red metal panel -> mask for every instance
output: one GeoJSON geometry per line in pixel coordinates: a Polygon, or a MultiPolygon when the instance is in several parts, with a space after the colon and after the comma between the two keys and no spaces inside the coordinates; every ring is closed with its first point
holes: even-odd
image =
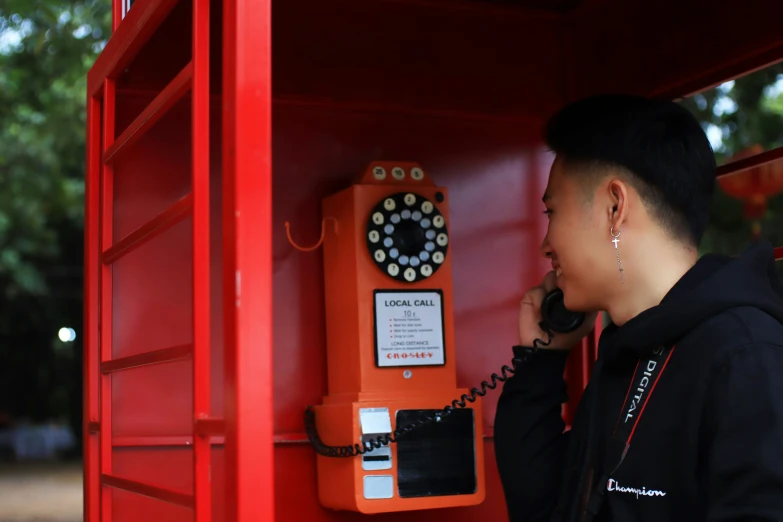
{"type": "Polygon", "coordinates": [[[778,21],[783,15],[783,2],[765,3],[763,10],[754,2],[728,2],[719,9],[709,0],[692,0],[688,2],[661,0],[654,9],[644,2],[613,2],[595,9],[582,12],[568,19],[574,31],[571,45],[573,74],[578,81],[577,96],[598,92],[633,92],[670,97],[682,96],[714,85],[783,58],[783,38],[778,21]]]}
{"type": "Polygon", "coordinates": [[[103,162],[111,162],[118,153],[129,147],[162,118],[182,97],[190,89],[193,75],[193,62],[189,62],[177,75],[133,121],[107,150],[103,158],[103,162]]]}
{"type": "Polygon", "coordinates": [[[123,21],[119,24],[88,74],[88,95],[93,96],[98,94],[104,81],[108,78],[114,78],[130,64],[141,49],[177,3],[177,0],[136,0],[123,21]]]}
{"type": "MultiPolygon", "coordinates": [[[[99,436],[100,444],[100,475],[112,475],[112,449],[111,445],[112,427],[112,374],[102,374],[100,395],[101,407],[100,421],[101,429],[99,436]]],[[[111,265],[101,264],[100,293],[100,363],[112,360],[112,269],[111,265]]],[[[113,166],[104,164],[102,171],[101,206],[101,251],[112,245],[113,187],[113,166]]],[[[104,152],[114,141],[115,117],[115,82],[111,79],[105,79],[103,91],[103,145],[104,152]]],[[[111,522],[111,491],[102,486],[101,503],[101,522],[111,522]]]]}
{"type": "Polygon", "coordinates": [[[85,215],[84,329],[85,335],[83,361],[84,405],[83,409],[84,429],[84,512],[85,522],[97,522],[99,517],[100,461],[99,429],[100,407],[99,395],[100,379],[100,360],[98,330],[100,307],[100,284],[101,271],[100,264],[101,240],[100,236],[101,208],[101,186],[102,166],[100,160],[102,154],[101,101],[94,97],[88,97],[87,104],[85,215]]]}
{"type": "Polygon", "coordinates": [[[146,242],[163,233],[189,216],[192,209],[193,201],[192,195],[188,194],[154,218],[119,240],[103,252],[103,262],[107,264],[113,263],[129,252],[146,242]]]}
{"type": "Polygon", "coordinates": [[[274,520],[273,439],[272,292],[272,233],[271,96],[272,84],[271,43],[272,17],[270,0],[223,0],[224,133],[223,152],[224,241],[223,292],[225,340],[226,438],[226,520],[233,522],[252,522],[274,520]]]}
{"type": "Polygon", "coordinates": [[[193,0],[192,56],[193,76],[191,128],[192,136],[193,259],[193,419],[194,444],[193,457],[194,474],[195,522],[208,522],[212,521],[211,458],[210,438],[198,432],[198,422],[209,418],[211,409],[210,368],[210,323],[211,319],[210,292],[210,93],[210,0],[193,0]]]}

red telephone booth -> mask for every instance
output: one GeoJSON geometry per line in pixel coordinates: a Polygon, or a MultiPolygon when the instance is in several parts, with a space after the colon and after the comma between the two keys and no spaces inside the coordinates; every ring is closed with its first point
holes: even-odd
{"type": "MultiPolygon", "coordinates": [[[[456,379],[459,386],[472,388],[509,360],[520,296],[548,267],[537,251],[545,226],[539,203],[551,159],[540,142],[540,126],[551,113],[571,99],[598,91],[625,91],[679,98],[783,58],[783,4],[772,2],[680,2],[661,0],[656,4],[615,0],[288,0],[114,0],[114,33],[89,74],[87,122],[85,428],[85,518],[88,522],[359,521],[363,515],[328,509],[319,503],[315,454],[304,433],[302,413],[306,405],[320,403],[327,386],[322,252],[295,250],[285,231],[299,244],[315,244],[322,233],[321,199],[346,188],[375,160],[417,162],[449,193],[456,379]]],[[[490,393],[482,400],[481,432],[486,499],[474,506],[378,514],[377,520],[505,520],[505,507],[493,457],[492,426],[497,395],[490,393]]],[[[576,401],[594,360],[594,339],[573,357],[567,375],[576,401]]],[[[722,167],[722,175],[781,158],[777,149],[722,167]]]]}

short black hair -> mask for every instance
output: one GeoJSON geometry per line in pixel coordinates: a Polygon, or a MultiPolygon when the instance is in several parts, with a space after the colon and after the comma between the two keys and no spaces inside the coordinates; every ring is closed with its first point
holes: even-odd
{"type": "Polygon", "coordinates": [[[618,168],[630,174],[632,184],[653,216],[674,236],[697,247],[708,225],[710,203],[716,181],[716,165],[714,152],[706,135],[696,118],[685,108],[672,101],[620,94],[602,94],[585,98],[567,105],[554,115],[546,124],[544,141],[550,150],[565,161],[565,165],[584,167],[583,173],[599,171],[604,173],[611,168],[618,168]]]}

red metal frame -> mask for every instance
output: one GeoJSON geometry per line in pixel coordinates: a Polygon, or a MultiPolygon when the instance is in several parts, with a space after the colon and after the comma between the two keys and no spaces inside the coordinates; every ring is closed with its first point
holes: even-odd
{"type": "Polygon", "coordinates": [[[221,442],[225,424],[222,419],[210,419],[210,273],[209,116],[210,104],[209,81],[209,0],[195,0],[193,6],[192,61],[164,88],[119,137],[115,139],[115,79],[134,58],[175,5],[175,1],[138,0],[121,24],[121,4],[115,0],[113,7],[115,33],[91,71],[88,80],[88,127],[85,256],[85,328],[87,339],[85,353],[85,520],[112,520],[112,489],[119,489],[195,509],[195,522],[208,522],[212,519],[211,444],[221,442]],[[117,261],[189,216],[193,217],[193,343],[161,349],[116,359],[112,358],[112,268],[117,261]],[[167,113],[188,91],[192,91],[192,191],[158,215],[117,241],[113,236],[113,165],[119,154],[129,149],[167,113]],[[193,433],[191,437],[155,436],[112,437],[112,375],[119,371],[132,371],[138,367],[169,362],[193,357],[193,433]],[[115,447],[168,446],[193,446],[194,492],[186,493],[117,476],[113,473],[112,452],[115,447]]]}
{"type": "Polygon", "coordinates": [[[192,178],[193,220],[193,363],[194,474],[195,522],[210,522],[212,518],[211,451],[209,435],[200,433],[199,423],[209,418],[211,405],[210,366],[210,167],[209,159],[210,139],[209,113],[210,109],[209,73],[210,31],[210,0],[193,0],[192,81],[192,178]]]}
{"type": "Polygon", "coordinates": [[[272,521],[275,517],[273,442],[272,227],[271,103],[272,99],[271,38],[272,21],[270,0],[223,0],[223,184],[224,292],[226,440],[226,520],[237,522],[272,521]]]}
{"type": "MultiPolygon", "coordinates": [[[[112,474],[112,446],[111,442],[112,426],[112,403],[111,399],[112,377],[110,373],[101,374],[99,433],[101,483],[105,485],[104,478],[112,474]]],[[[112,270],[111,264],[102,263],[100,267],[100,360],[101,364],[109,362],[112,357],[112,270]]],[[[113,243],[113,165],[104,163],[101,170],[100,180],[101,192],[100,227],[100,249],[104,250],[113,243]]],[[[107,78],[103,85],[103,134],[102,151],[108,149],[114,141],[115,121],[115,81],[107,78]]],[[[101,510],[101,520],[111,520],[112,495],[110,488],[102,487],[100,496],[101,510]]]]}

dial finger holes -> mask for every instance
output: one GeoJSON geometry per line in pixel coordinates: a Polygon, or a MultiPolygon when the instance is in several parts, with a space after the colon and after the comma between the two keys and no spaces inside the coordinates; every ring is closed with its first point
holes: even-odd
{"type": "Polygon", "coordinates": [[[391,215],[390,220],[393,224],[398,224],[401,220],[400,214],[395,213],[391,215]]]}
{"type": "Polygon", "coordinates": [[[382,213],[380,212],[375,212],[372,217],[373,222],[377,225],[382,225],[384,222],[384,217],[382,213]]]}
{"type": "Polygon", "coordinates": [[[394,230],[394,226],[390,224],[386,224],[388,225],[385,225],[384,230],[385,234],[389,235],[393,234],[394,230]]]}
{"type": "Polygon", "coordinates": [[[422,213],[419,211],[414,211],[411,215],[411,219],[415,221],[417,221],[421,220],[422,216],[422,213]]]}
{"type": "Polygon", "coordinates": [[[411,266],[414,267],[418,266],[420,263],[420,258],[416,256],[412,256],[409,261],[411,266]]]}
{"type": "Polygon", "coordinates": [[[410,219],[412,215],[411,211],[407,209],[406,209],[402,211],[401,214],[402,219],[410,219]]]}
{"type": "Polygon", "coordinates": [[[425,218],[421,220],[420,224],[422,228],[426,228],[425,229],[430,227],[431,223],[430,219],[426,218],[425,218]]]}
{"type": "Polygon", "coordinates": [[[426,239],[431,240],[435,239],[437,233],[434,230],[430,229],[426,231],[425,235],[426,239]]]}
{"type": "Polygon", "coordinates": [[[383,244],[386,248],[390,248],[393,244],[393,241],[391,237],[388,237],[384,238],[383,244]]]}
{"type": "Polygon", "coordinates": [[[415,280],[416,276],[416,271],[412,268],[407,268],[404,273],[404,276],[407,281],[411,281],[415,280]]]}

